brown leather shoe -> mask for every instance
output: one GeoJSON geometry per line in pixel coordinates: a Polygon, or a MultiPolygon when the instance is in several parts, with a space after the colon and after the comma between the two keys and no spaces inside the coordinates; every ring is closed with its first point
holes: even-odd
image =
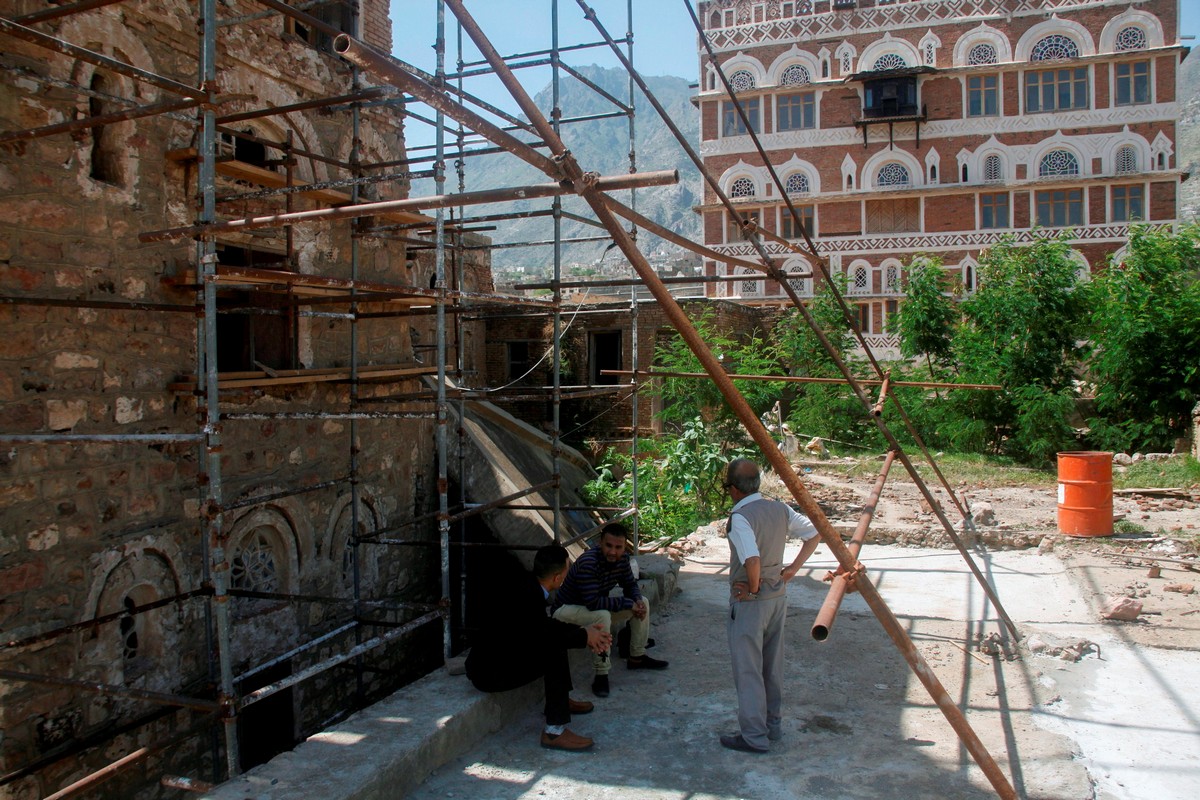
{"type": "Polygon", "coordinates": [[[569,711],[572,715],[580,715],[589,713],[594,710],[594,704],[589,701],[582,701],[569,698],[569,703],[568,707],[569,711]]]}
{"type": "Polygon", "coordinates": [[[578,735],[565,728],[563,733],[556,736],[543,732],[541,736],[541,746],[550,749],[558,749],[568,751],[579,751],[590,749],[594,743],[592,739],[578,735]]]}

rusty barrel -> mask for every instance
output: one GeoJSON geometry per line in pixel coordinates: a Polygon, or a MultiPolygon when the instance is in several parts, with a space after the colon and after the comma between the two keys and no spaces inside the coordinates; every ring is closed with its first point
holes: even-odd
{"type": "Polygon", "coordinates": [[[1057,515],[1059,532],[1069,536],[1107,536],[1113,534],[1112,491],[1112,453],[1091,451],[1058,452],[1058,480],[1057,515]]]}

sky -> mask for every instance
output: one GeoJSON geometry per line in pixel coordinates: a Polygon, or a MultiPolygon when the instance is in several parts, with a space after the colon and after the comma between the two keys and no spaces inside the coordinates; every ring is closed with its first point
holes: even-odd
{"type": "MultiPolygon", "coordinates": [[[[674,75],[696,82],[698,60],[695,30],[683,0],[633,0],[634,66],[643,75],[674,75]]],[[[503,56],[550,48],[552,0],[467,0],[465,5],[503,56]]],[[[436,0],[391,0],[394,56],[433,73],[436,58],[432,47],[436,31],[436,0]]],[[[560,46],[602,41],[592,24],[585,19],[576,0],[558,0],[560,46]]],[[[626,33],[628,0],[586,0],[610,34],[616,39],[626,33]]],[[[466,90],[513,113],[517,107],[496,79],[489,76],[469,80],[466,90]]],[[[617,59],[604,47],[571,53],[564,60],[573,65],[619,66],[617,59]]],[[[1200,0],[1181,0],[1181,36],[1200,36],[1200,0]]],[[[520,70],[521,82],[532,95],[550,82],[549,67],[520,70]]],[[[454,71],[457,55],[454,42],[456,27],[452,12],[445,11],[448,44],[447,71],[454,71]]],[[[427,125],[410,125],[407,133],[410,145],[433,141],[427,125]]],[[[477,51],[466,41],[467,61],[478,60],[477,51]]],[[[1183,39],[1184,46],[1200,47],[1200,40],[1183,39]]]]}

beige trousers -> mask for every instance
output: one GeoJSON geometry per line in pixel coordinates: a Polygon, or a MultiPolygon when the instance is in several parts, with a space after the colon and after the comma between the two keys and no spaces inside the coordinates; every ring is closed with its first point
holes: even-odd
{"type": "MultiPolygon", "coordinates": [[[[630,657],[637,658],[644,656],[649,633],[650,619],[650,610],[648,601],[643,597],[642,602],[646,604],[647,614],[640,620],[632,616],[632,610],[613,612],[606,610],[592,610],[580,605],[565,605],[557,609],[553,615],[555,619],[584,627],[600,623],[606,633],[611,633],[613,624],[627,620],[630,628],[630,657]]],[[[611,668],[611,651],[602,655],[594,655],[593,662],[596,675],[608,675],[611,668]]]]}

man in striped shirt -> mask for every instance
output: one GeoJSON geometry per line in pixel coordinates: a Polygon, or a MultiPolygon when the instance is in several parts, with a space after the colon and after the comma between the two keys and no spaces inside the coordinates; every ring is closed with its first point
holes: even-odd
{"type": "MultiPolygon", "coordinates": [[[[623,526],[613,522],[602,529],[599,543],[584,553],[572,565],[556,596],[556,609],[553,615],[556,619],[584,627],[600,624],[604,633],[611,633],[612,624],[628,620],[630,628],[629,669],[665,669],[669,662],[645,655],[648,639],[650,615],[649,603],[642,595],[632,571],[631,558],[626,551],[627,529],[623,526]],[[610,596],[611,591],[619,584],[623,596],[610,596]]],[[[609,696],[610,652],[602,652],[594,656],[595,677],[592,686],[593,693],[599,697],[609,696]]]]}

